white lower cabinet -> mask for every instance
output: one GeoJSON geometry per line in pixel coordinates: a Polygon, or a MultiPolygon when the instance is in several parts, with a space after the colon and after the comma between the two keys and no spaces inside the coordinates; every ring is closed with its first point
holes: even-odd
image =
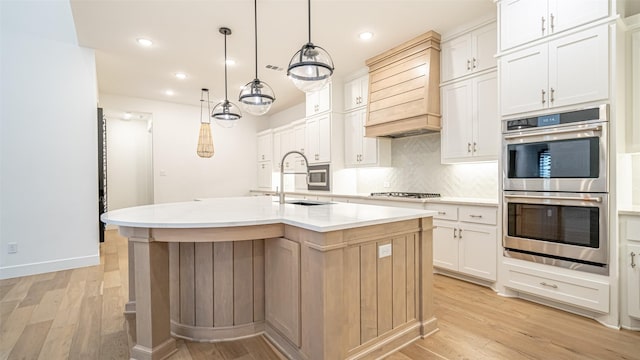
{"type": "Polygon", "coordinates": [[[610,305],[609,296],[609,283],[588,278],[588,274],[575,272],[570,275],[557,270],[560,268],[544,265],[539,267],[534,264],[533,266],[523,265],[518,262],[506,261],[505,265],[507,272],[506,287],[519,291],[567,304],[608,314],[610,305]]]}
{"type": "Polygon", "coordinates": [[[497,214],[497,207],[442,204],[427,204],[426,209],[438,211],[438,215],[434,216],[433,247],[434,266],[485,280],[496,281],[497,265],[497,232],[496,228],[497,214]]]}
{"type": "Polygon", "coordinates": [[[640,243],[636,244],[629,244],[625,247],[627,248],[626,255],[627,260],[626,264],[627,280],[627,291],[628,311],[630,316],[640,319],[640,243]]]}

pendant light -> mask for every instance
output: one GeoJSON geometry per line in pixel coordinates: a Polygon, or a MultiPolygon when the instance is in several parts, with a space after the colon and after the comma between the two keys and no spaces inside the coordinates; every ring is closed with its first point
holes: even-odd
{"type": "Polygon", "coordinates": [[[266,83],[259,80],[258,75],[258,62],[257,31],[257,0],[254,0],[254,18],[255,52],[255,79],[244,86],[239,95],[239,100],[244,110],[253,115],[259,116],[268,112],[275,100],[275,96],[271,87],[266,83]]]}
{"type": "Polygon", "coordinates": [[[209,114],[211,113],[208,89],[204,88],[201,91],[201,99],[200,128],[197,149],[197,155],[203,158],[211,158],[214,154],[213,138],[212,138],[210,125],[209,114]],[[207,101],[207,113],[206,117],[203,117],[203,110],[204,96],[206,92],[207,101]]]}
{"type": "Polygon", "coordinates": [[[226,43],[227,36],[231,34],[231,29],[222,26],[218,31],[225,36],[224,37],[225,79],[225,99],[215,106],[211,115],[221,127],[232,128],[242,116],[241,112],[238,106],[228,100],[227,91],[227,41],[226,43]]]}
{"type": "Polygon", "coordinates": [[[297,88],[305,92],[310,92],[320,90],[329,82],[334,70],[333,62],[328,52],[321,47],[314,45],[311,41],[311,1],[308,0],[308,27],[309,41],[292,57],[287,70],[287,74],[297,88]]]}

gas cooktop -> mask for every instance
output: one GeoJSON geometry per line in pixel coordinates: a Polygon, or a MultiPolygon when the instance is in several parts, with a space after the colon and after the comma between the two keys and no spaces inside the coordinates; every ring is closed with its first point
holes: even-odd
{"type": "Polygon", "coordinates": [[[371,196],[383,196],[392,197],[415,198],[420,199],[427,198],[437,198],[441,196],[440,194],[436,193],[424,193],[404,192],[374,192],[376,193],[371,193],[371,196]]]}

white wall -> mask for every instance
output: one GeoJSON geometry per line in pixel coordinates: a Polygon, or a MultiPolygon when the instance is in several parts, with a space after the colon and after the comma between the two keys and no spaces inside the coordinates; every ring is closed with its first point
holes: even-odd
{"type": "MultiPolygon", "coordinates": [[[[198,157],[196,152],[200,123],[200,105],[190,106],[110,94],[100,93],[100,107],[136,112],[152,113],[153,119],[153,137],[154,203],[162,203],[180,201],[189,201],[196,198],[238,196],[249,195],[249,190],[257,187],[257,145],[256,136],[257,124],[265,121],[265,118],[256,118],[246,114],[238,122],[236,127],[228,129],[220,127],[213,122],[211,126],[215,152],[214,157],[206,159],[198,157]]],[[[198,99],[194,99],[194,103],[199,103],[198,99]]]]}
{"type": "Polygon", "coordinates": [[[0,279],[97,264],[99,260],[97,165],[97,128],[95,59],[93,50],[78,47],[69,2],[53,2],[1,1],[0,6],[0,264],[0,279]],[[7,243],[17,243],[18,253],[7,254],[7,243]]]}
{"type": "Polygon", "coordinates": [[[153,204],[152,134],[147,122],[152,122],[151,118],[125,120],[107,114],[106,119],[107,135],[106,139],[107,159],[107,207],[109,211],[128,207],[153,204]]]}

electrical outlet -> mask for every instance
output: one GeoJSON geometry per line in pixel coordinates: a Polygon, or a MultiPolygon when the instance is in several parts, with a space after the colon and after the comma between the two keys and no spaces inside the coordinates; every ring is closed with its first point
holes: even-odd
{"type": "Polygon", "coordinates": [[[378,248],[378,257],[381,258],[387,257],[392,255],[392,248],[391,244],[386,244],[384,245],[380,245],[378,248]]]}
{"type": "Polygon", "coordinates": [[[9,254],[17,253],[17,243],[13,242],[15,243],[8,243],[8,245],[7,250],[9,254]]]}

